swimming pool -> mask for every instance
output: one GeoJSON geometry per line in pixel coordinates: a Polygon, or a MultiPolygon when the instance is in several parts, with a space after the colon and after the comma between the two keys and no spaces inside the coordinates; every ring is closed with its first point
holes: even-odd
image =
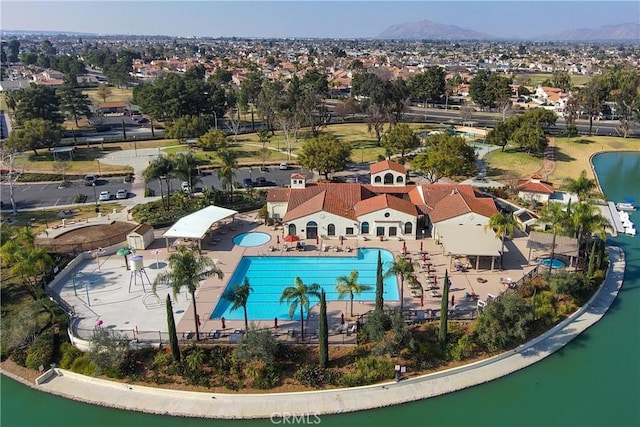
{"type": "Polygon", "coordinates": [[[543,265],[547,267],[551,266],[552,269],[557,269],[564,268],[568,265],[563,261],[555,257],[552,261],[551,258],[538,258],[537,261],[538,263],[543,265]]]}
{"type": "MultiPolygon", "coordinates": [[[[247,276],[253,289],[247,304],[248,319],[257,320],[289,319],[289,304],[285,302],[281,304],[279,300],[284,288],[294,285],[294,280],[297,275],[307,286],[317,282],[326,292],[327,301],[338,301],[338,294],[335,290],[336,278],[344,275],[348,276],[352,270],[357,270],[359,274],[358,283],[371,286],[370,290],[354,296],[354,301],[375,301],[375,290],[378,249],[365,248],[357,250],[357,255],[350,257],[333,257],[327,256],[319,257],[273,256],[263,257],[247,256],[243,257],[226,287],[242,284],[247,276]]],[[[211,319],[224,317],[231,320],[244,320],[242,309],[230,312],[230,303],[221,297],[211,315],[211,319]]],[[[384,301],[399,301],[397,281],[395,277],[384,278],[384,301]]],[[[390,251],[380,249],[384,272],[394,259],[390,251]]],[[[318,299],[311,299],[310,307],[318,303],[318,299]]],[[[299,320],[299,310],[293,318],[299,320]]]]}
{"type": "Polygon", "coordinates": [[[268,242],[271,238],[269,234],[260,232],[246,232],[248,233],[237,234],[233,239],[234,244],[240,246],[248,247],[259,246],[264,244],[268,242]]]}

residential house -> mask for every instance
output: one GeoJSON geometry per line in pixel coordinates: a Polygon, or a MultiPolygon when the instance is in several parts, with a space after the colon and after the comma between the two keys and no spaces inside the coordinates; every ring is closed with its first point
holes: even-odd
{"type": "Polygon", "coordinates": [[[526,201],[544,204],[548,202],[550,197],[555,191],[553,184],[550,182],[542,180],[541,176],[537,174],[533,174],[530,179],[524,180],[519,180],[517,183],[516,188],[518,192],[518,197],[526,201]]]}

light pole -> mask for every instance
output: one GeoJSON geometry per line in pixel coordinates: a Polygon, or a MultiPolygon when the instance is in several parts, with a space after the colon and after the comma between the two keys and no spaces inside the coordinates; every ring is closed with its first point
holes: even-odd
{"type": "Polygon", "coordinates": [[[213,111],[214,117],[214,125],[216,130],[218,129],[217,118],[217,114],[215,110],[213,111]]]}
{"type": "Polygon", "coordinates": [[[96,159],[96,162],[98,166],[99,175],[101,175],[101,168],[100,163],[98,159],[96,159]]]}
{"type": "Polygon", "coordinates": [[[97,213],[99,212],[98,201],[96,190],[96,185],[94,181],[92,184],[94,194],[95,208],[95,212],[97,213]]]}

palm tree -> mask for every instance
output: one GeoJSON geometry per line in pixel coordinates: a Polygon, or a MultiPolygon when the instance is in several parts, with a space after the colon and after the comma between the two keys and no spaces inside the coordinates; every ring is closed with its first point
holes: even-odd
{"type": "MultiPolygon", "coordinates": [[[[551,247],[551,262],[553,262],[555,251],[555,245],[557,233],[562,230],[562,228],[567,226],[568,218],[567,212],[563,210],[562,204],[553,202],[545,205],[541,211],[539,218],[539,222],[551,225],[553,235],[551,247]]],[[[548,272],[551,273],[551,267],[548,272]]]]}
{"type": "Polygon", "coordinates": [[[245,330],[248,330],[248,322],[247,309],[246,307],[249,296],[253,290],[251,286],[247,277],[245,277],[243,285],[234,285],[221,296],[226,299],[232,303],[230,311],[234,311],[241,307],[244,312],[245,330]]]}
{"type": "Polygon", "coordinates": [[[500,268],[503,269],[503,263],[504,249],[506,237],[512,238],[516,229],[522,230],[522,226],[515,218],[512,212],[507,212],[503,213],[496,213],[491,216],[488,224],[484,226],[485,232],[489,229],[493,229],[496,234],[496,238],[500,238],[502,246],[500,253],[500,268]]]}
{"type": "Polygon", "coordinates": [[[14,237],[3,244],[0,250],[2,257],[2,265],[9,268],[9,274],[20,276],[22,282],[27,288],[27,290],[35,300],[39,300],[40,294],[38,291],[38,280],[45,270],[53,266],[54,261],[45,248],[36,248],[34,244],[34,236],[29,228],[25,228],[14,237]]]}
{"type": "Polygon", "coordinates": [[[148,167],[143,172],[143,176],[146,182],[157,179],[159,183],[161,194],[161,198],[164,208],[165,202],[162,181],[164,178],[167,188],[167,201],[165,209],[169,210],[169,201],[170,189],[169,185],[175,165],[168,157],[160,156],[149,163],[148,167]]]}
{"type": "Polygon", "coordinates": [[[233,199],[233,178],[235,175],[234,171],[238,166],[237,159],[238,155],[236,152],[226,149],[218,151],[218,155],[222,164],[221,168],[218,171],[218,176],[221,181],[221,183],[223,190],[228,190],[230,195],[230,199],[233,199]]]}
{"type": "Polygon", "coordinates": [[[191,192],[196,183],[200,181],[199,177],[194,176],[194,171],[198,171],[199,160],[190,152],[186,154],[179,154],[171,157],[171,159],[174,164],[174,174],[183,181],[188,182],[190,191],[191,192]]]}
{"type": "Polygon", "coordinates": [[[563,182],[563,188],[568,191],[577,194],[580,201],[584,201],[590,196],[594,195],[595,196],[603,197],[603,195],[595,190],[598,188],[597,184],[595,180],[587,178],[586,171],[583,169],[578,178],[566,178],[563,182]]]}
{"type": "Polygon", "coordinates": [[[403,307],[403,292],[404,284],[405,280],[411,280],[415,274],[415,270],[418,266],[418,263],[414,263],[410,261],[402,255],[398,255],[395,261],[387,271],[384,276],[385,277],[399,276],[401,281],[400,292],[400,310],[402,313],[403,307]]]}
{"type": "Polygon", "coordinates": [[[579,248],[584,248],[585,255],[588,250],[591,237],[595,234],[599,236],[602,241],[606,240],[605,229],[608,223],[606,219],[600,215],[595,205],[591,201],[587,201],[576,204],[573,208],[569,205],[567,213],[572,232],[578,240],[579,248]]]}
{"type": "Polygon", "coordinates": [[[336,290],[339,294],[338,299],[344,299],[348,294],[350,298],[350,309],[351,313],[350,316],[353,317],[353,306],[354,294],[358,295],[362,292],[372,289],[372,287],[368,285],[362,285],[357,282],[359,274],[359,272],[355,270],[352,270],[349,276],[341,276],[336,279],[336,290]]]}
{"type": "Polygon", "coordinates": [[[304,311],[309,311],[309,307],[310,297],[320,298],[320,286],[316,283],[306,286],[299,277],[295,277],[294,282],[294,286],[287,287],[284,289],[280,298],[280,302],[285,301],[290,304],[289,309],[289,313],[290,319],[292,319],[298,306],[300,307],[301,337],[304,339],[304,311]]]}
{"type": "Polygon", "coordinates": [[[194,312],[194,319],[196,335],[196,339],[199,340],[199,321],[196,302],[195,293],[198,288],[201,281],[209,277],[214,275],[221,279],[224,277],[223,272],[218,268],[213,260],[203,256],[199,250],[191,250],[184,247],[179,247],[177,252],[170,255],[168,259],[168,263],[171,270],[158,275],[152,285],[152,290],[155,295],[158,283],[169,283],[172,288],[174,299],[184,286],[191,295],[194,312]]]}

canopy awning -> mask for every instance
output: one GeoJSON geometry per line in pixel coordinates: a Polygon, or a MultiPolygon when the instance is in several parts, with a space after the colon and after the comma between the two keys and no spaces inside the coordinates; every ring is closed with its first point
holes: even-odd
{"type": "Polygon", "coordinates": [[[213,224],[230,217],[236,215],[238,211],[215,206],[209,206],[184,217],[179,220],[163,234],[163,237],[168,238],[203,239],[213,224]]]}
{"type": "Polygon", "coordinates": [[[442,224],[438,224],[435,229],[437,235],[444,247],[445,253],[453,255],[494,256],[499,256],[502,245],[501,240],[497,238],[495,232],[489,228],[485,230],[484,226],[474,225],[442,224]]]}
{"type": "MultiPolygon", "coordinates": [[[[558,255],[577,256],[579,248],[578,239],[566,236],[555,235],[555,248],[553,248],[553,252],[558,255]]],[[[551,233],[545,233],[533,231],[529,234],[529,238],[527,242],[527,247],[534,250],[552,252],[553,234],[551,233]]]]}

